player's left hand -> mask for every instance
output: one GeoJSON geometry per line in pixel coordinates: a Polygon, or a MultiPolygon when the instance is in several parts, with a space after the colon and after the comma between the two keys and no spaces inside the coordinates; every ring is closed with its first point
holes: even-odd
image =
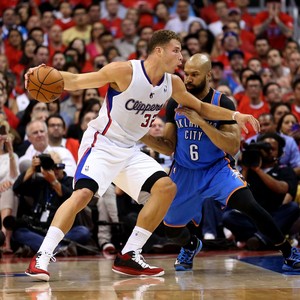
{"type": "Polygon", "coordinates": [[[179,107],[175,109],[176,113],[183,115],[188,118],[191,123],[192,121],[192,123],[200,126],[206,122],[196,111],[187,107],[179,107]]]}
{"type": "Polygon", "coordinates": [[[253,128],[256,132],[257,134],[260,130],[260,125],[258,120],[251,115],[247,114],[237,113],[234,118],[240,127],[244,130],[247,135],[248,131],[248,128],[247,130],[246,124],[250,123],[253,128]]]}

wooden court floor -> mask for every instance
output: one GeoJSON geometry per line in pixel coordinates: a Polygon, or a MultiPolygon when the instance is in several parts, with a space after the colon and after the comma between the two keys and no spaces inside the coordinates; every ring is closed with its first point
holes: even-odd
{"type": "Polygon", "coordinates": [[[179,300],[210,299],[257,300],[266,299],[279,300],[300,299],[300,275],[284,274],[242,261],[246,259],[262,261],[268,260],[280,269],[282,260],[278,253],[272,252],[226,251],[208,251],[200,252],[194,261],[194,270],[190,272],[174,272],[173,265],[176,255],[145,255],[147,262],[165,268],[165,275],[161,277],[149,277],[145,278],[127,277],[116,274],[111,271],[112,259],[106,259],[102,255],[68,258],[57,258],[57,262],[50,264],[49,269],[51,276],[50,282],[38,282],[24,275],[24,271],[28,265],[29,259],[22,259],[11,256],[3,256],[0,260],[0,299],[7,300],[27,299],[34,300],[66,299],[105,300],[121,299],[126,300],[179,300]]]}

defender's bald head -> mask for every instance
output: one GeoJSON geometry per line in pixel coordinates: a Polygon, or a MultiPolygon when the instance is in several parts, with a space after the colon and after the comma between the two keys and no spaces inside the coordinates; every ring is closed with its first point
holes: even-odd
{"type": "Polygon", "coordinates": [[[211,71],[211,61],[208,55],[206,54],[200,53],[196,53],[187,60],[186,63],[189,67],[195,68],[206,74],[211,71]]]}

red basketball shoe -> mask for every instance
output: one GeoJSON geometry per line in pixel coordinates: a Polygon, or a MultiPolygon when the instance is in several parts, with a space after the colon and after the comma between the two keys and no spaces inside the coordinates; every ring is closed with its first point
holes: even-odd
{"type": "Polygon", "coordinates": [[[45,281],[49,281],[50,277],[50,275],[48,271],[48,265],[50,262],[50,260],[54,262],[56,261],[55,257],[51,254],[44,252],[38,252],[32,259],[27,270],[24,273],[38,280],[45,281]]]}
{"type": "Polygon", "coordinates": [[[151,266],[145,262],[145,260],[138,250],[128,252],[123,255],[120,252],[117,256],[114,262],[112,269],[114,272],[125,275],[134,276],[160,276],[164,275],[164,271],[162,268],[154,267],[156,266],[151,266]]]}

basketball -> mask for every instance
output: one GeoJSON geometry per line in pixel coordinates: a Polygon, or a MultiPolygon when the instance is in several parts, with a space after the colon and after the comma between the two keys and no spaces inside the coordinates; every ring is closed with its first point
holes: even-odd
{"type": "Polygon", "coordinates": [[[47,103],[52,102],[59,98],[62,93],[64,89],[64,83],[63,78],[59,71],[54,68],[47,66],[41,66],[40,68],[36,69],[33,73],[29,75],[28,86],[27,84],[27,89],[31,97],[41,102],[47,103]]]}

